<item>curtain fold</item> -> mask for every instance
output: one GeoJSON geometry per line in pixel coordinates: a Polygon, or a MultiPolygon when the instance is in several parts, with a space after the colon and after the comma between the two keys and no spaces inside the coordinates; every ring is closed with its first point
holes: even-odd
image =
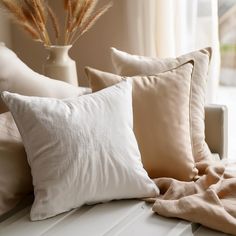
{"type": "Polygon", "coordinates": [[[175,25],[174,27],[175,21],[175,16],[174,1],[176,0],[157,0],[156,3],[155,10],[156,8],[156,14],[155,18],[156,22],[156,52],[157,56],[162,57],[174,57],[176,53],[175,44],[175,25]]]}
{"type": "Polygon", "coordinates": [[[219,81],[220,59],[220,55],[218,31],[218,0],[132,0],[128,0],[127,5],[130,44],[132,48],[130,51],[137,54],[156,57],[175,57],[185,53],[205,47],[211,46],[213,49],[213,54],[209,74],[207,93],[207,102],[211,103],[215,101],[217,88],[219,81]]]}

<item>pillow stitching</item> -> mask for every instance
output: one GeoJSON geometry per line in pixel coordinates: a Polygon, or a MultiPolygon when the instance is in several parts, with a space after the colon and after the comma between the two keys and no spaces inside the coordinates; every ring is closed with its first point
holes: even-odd
{"type": "MultiPolygon", "coordinates": [[[[192,62],[193,66],[192,72],[191,75],[190,87],[189,102],[189,124],[190,130],[189,128],[190,136],[191,144],[192,154],[194,162],[194,168],[196,168],[195,158],[195,154],[193,142],[193,134],[192,129],[193,131],[192,122],[192,105],[191,107],[192,101],[192,94],[193,80],[195,64],[194,58],[187,63],[192,62]]],[[[192,178],[194,179],[198,174],[197,174],[192,178]]]]}

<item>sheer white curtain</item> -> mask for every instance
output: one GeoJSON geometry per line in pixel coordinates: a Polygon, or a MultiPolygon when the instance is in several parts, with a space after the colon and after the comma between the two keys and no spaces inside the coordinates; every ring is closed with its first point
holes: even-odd
{"type": "Polygon", "coordinates": [[[219,50],[218,27],[218,0],[134,0],[126,0],[127,8],[127,15],[129,31],[129,36],[131,48],[130,51],[135,53],[149,56],[168,57],[173,57],[201,48],[209,46],[213,47],[213,54],[208,81],[207,98],[208,103],[214,102],[216,90],[218,85],[220,57],[219,50]]]}

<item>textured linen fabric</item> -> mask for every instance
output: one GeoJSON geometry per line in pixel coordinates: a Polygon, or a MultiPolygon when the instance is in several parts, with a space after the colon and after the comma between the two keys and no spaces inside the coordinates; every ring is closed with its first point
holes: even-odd
{"type": "Polygon", "coordinates": [[[28,166],[25,150],[19,132],[11,115],[9,112],[0,115],[0,216],[13,208],[28,194],[33,191],[32,183],[29,165],[28,166]]]}
{"type": "MultiPolygon", "coordinates": [[[[35,72],[22,62],[13,51],[2,45],[0,45],[0,92],[5,91],[22,94],[23,95],[45,97],[49,97],[62,98],[73,97],[84,94],[88,92],[85,88],[80,87],[76,87],[64,82],[52,79],[35,72]]],[[[0,113],[6,112],[8,110],[3,102],[0,97],[0,113]]]]}
{"type": "Polygon", "coordinates": [[[24,143],[32,173],[35,197],[30,216],[32,220],[41,220],[86,204],[108,201],[113,199],[155,197],[159,193],[157,187],[148,176],[142,165],[137,143],[133,131],[132,92],[132,84],[126,81],[97,93],[62,100],[49,98],[42,98],[30,97],[4,92],[2,96],[13,115],[22,137],[24,143]]]}
{"type": "MultiPolygon", "coordinates": [[[[187,181],[191,180],[196,176],[197,172],[193,156],[192,149],[190,129],[190,118],[189,113],[190,95],[192,83],[192,73],[193,65],[191,60],[190,62],[180,66],[172,70],[152,76],[138,76],[129,78],[133,84],[133,101],[134,123],[134,132],[136,136],[141,154],[143,164],[150,177],[154,178],[161,177],[170,177],[187,181]]],[[[85,68],[92,90],[97,91],[120,81],[124,78],[120,76],[90,68],[85,68]]]]}
{"type": "Polygon", "coordinates": [[[148,199],[149,202],[154,202],[153,210],[161,216],[179,218],[202,224],[203,225],[213,229],[221,231],[228,234],[236,235],[236,163],[225,164],[221,162],[215,162],[203,161],[198,164],[198,168],[202,176],[195,182],[183,182],[168,178],[161,178],[154,180],[160,189],[161,195],[156,199],[148,199]]]}
{"type": "Polygon", "coordinates": [[[111,48],[111,54],[112,60],[116,73],[123,76],[147,75],[159,73],[170,70],[180,65],[185,63],[190,60],[194,60],[194,65],[192,77],[192,85],[190,105],[190,120],[193,149],[194,156],[196,163],[202,160],[211,159],[211,154],[209,148],[205,141],[205,135],[204,130],[205,126],[204,121],[204,110],[208,68],[211,55],[211,49],[209,48],[204,49],[197,51],[192,52],[177,58],[168,58],[164,59],[147,57],[128,54],[128,53],[120,51],[114,48],[111,48]]]}

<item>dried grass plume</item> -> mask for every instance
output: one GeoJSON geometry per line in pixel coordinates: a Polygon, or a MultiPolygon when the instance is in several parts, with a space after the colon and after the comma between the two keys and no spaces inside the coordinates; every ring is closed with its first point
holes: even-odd
{"type": "Polygon", "coordinates": [[[59,44],[64,45],[73,44],[97,22],[97,21],[112,5],[111,1],[101,8],[97,10],[96,9],[99,0],[63,0],[64,8],[66,15],[64,32],[61,32],[61,28],[59,24],[58,18],[53,10],[49,5],[46,0],[0,0],[0,7],[7,12],[11,19],[26,31],[30,35],[33,40],[43,43],[45,45],[49,46],[53,44],[59,44]],[[52,43],[52,39],[48,32],[49,22],[50,20],[55,36],[55,42],[52,43]]]}

